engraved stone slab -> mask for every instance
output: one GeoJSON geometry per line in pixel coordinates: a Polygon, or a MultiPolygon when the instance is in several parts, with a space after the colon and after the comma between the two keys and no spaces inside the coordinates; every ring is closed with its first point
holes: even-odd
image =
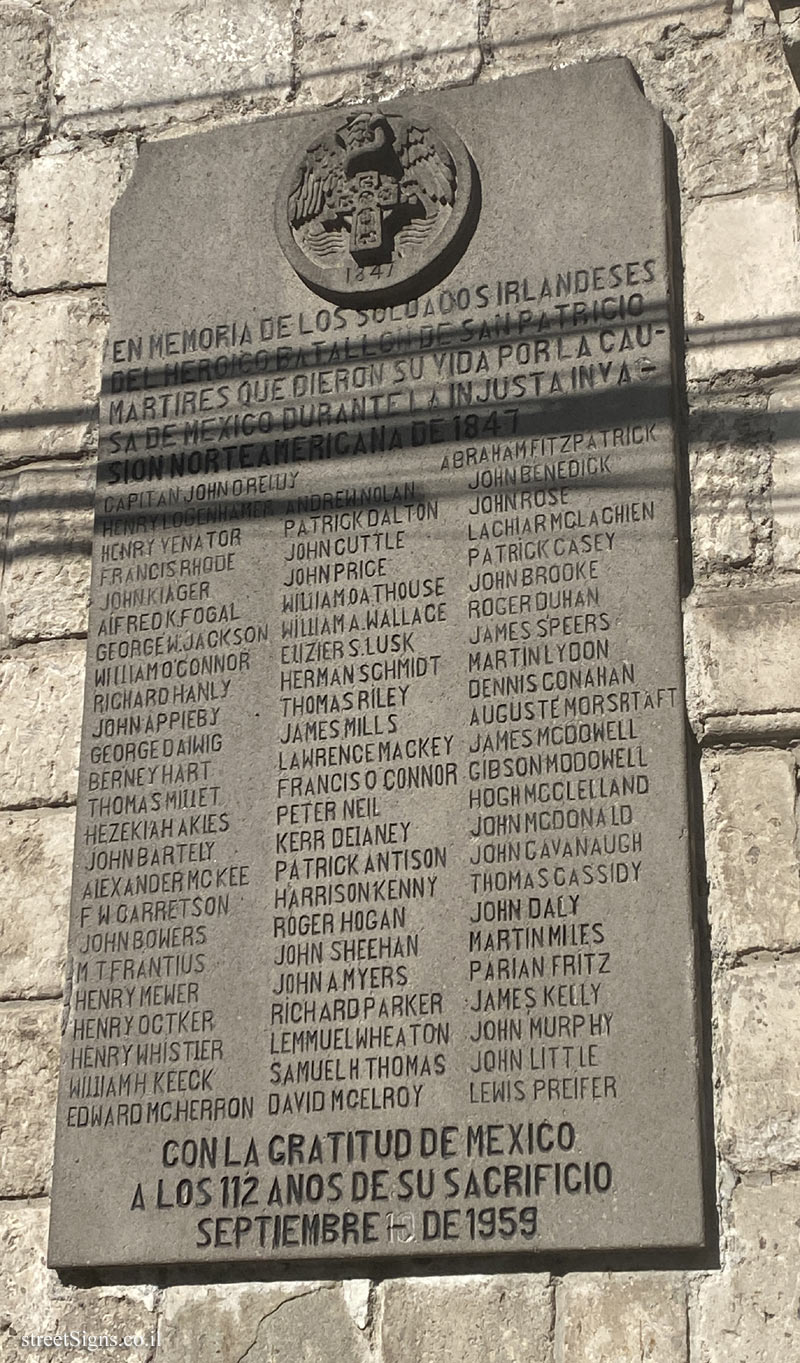
{"type": "Polygon", "coordinates": [[[90,637],[50,1255],[57,1266],[230,1261],[377,1260],[701,1245],[703,1225],[676,508],[663,129],[624,62],[611,61],[349,111],[252,124],[148,146],[114,217],[90,637]]]}

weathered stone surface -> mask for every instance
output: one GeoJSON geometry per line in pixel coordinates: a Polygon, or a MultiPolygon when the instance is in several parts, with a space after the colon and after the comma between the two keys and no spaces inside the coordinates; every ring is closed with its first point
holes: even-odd
{"type": "Polygon", "coordinates": [[[25,1197],[45,1192],[50,1184],[58,1061],[60,1003],[15,1004],[0,1004],[0,1050],[4,1058],[0,1076],[0,1197],[25,1197]]]}
{"type": "Polygon", "coordinates": [[[777,379],[769,398],[768,407],[771,418],[775,452],[772,465],[773,548],[775,568],[791,571],[800,571],[800,379],[796,374],[777,379]]]}
{"type": "MultiPolygon", "coordinates": [[[[669,0],[661,0],[638,8],[623,0],[606,3],[596,0],[584,5],[577,0],[551,0],[534,6],[526,0],[493,0],[489,10],[488,36],[497,74],[512,74],[558,60],[569,61],[609,55],[632,55],[632,49],[645,42],[656,42],[675,24],[676,8],[669,0]]],[[[726,7],[723,0],[689,0],[680,7],[680,20],[689,36],[723,31],[726,24],[726,7]]]]}
{"type": "Polygon", "coordinates": [[[158,1355],[159,1363],[184,1363],[189,1357],[203,1363],[247,1357],[248,1363],[348,1363],[367,1363],[371,1355],[368,1341],[355,1324],[347,1308],[340,1283],[286,1283],[272,1286],[237,1283],[222,1287],[177,1287],[169,1290],[165,1301],[158,1355]]]}
{"type": "Polygon", "coordinates": [[[106,277],[110,213],[125,184],[135,156],[135,147],[129,144],[106,146],[102,145],[58,155],[44,155],[25,164],[19,172],[12,266],[12,286],[17,293],[84,284],[103,283],[106,277]]]}
{"type": "Polygon", "coordinates": [[[122,0],[77,0],[57,11],[54,71],[58,129],[66,131],[154,126],[253,107],[271,108],[283,101],[290,89],[292,40],[290,0],[241,0],[240,4],[227,0],[144,0],[133,9],[122,0]]]}
{"type": "Polygon", "coordinates": [[[0,509],[5,499],[8,509],[8,530],[5,548],[5,570],[0,585],[0,645],[85,633],[88,606],[95,467],[58,465],[24,470],[14,476],[14,494],[8,499],[0,495],[0,509]]]}
{"type": "Polygon", "coordinates": [[[682,192],[696,198],[755,190],[786,190],[792,186],[792,172],[787,147],[798,95],[777,36],[760,41],[744,41],[732,36],[706,43],[695,43],[681,25],[633,59],[650,98],[661,107],[675,138],[682,192]]]}
{"type": "Polygon", "coordinates": [[[800,709],[800,602],[781,588],[734,588],[695,592],[686,605],[685,626],[687,645],[687,700],[691,721],[700,735],[769,733],[795,732],[800,709]]]}
{"type": "Polygon", "coordinates": [[[15,180],[11,171],[0,169],[0,219],[6,220],[12,218],[15,193],[15,180]]]}
{"type": "Polygon", "coordinates": [[[796,1175],[774,1177],[764,1186],[741,1183],[732,1194],[731,1219],[722,1271],[711,1273],[699,1280],[690,1314],[691,1328],[691,1358],[698,1363],[772,1363],[797,1359],[798,1281],[800,1274],[800,1250],[797,1222],[800,1199],[800,1178],[796,1175]]]}
{"type": "Polygon", "coordinates": [[[559,1363],[649,1363],[687,1363],[687,1310],[685,1285],[679,1274],[665,1273],[568,1274],[558,1288],[556,1300],[556,1356],[559,1363]]]}
{"type": "Polygon", "coordinates": [[[76,798],[79,734],[83,692],[84,644],[72,641],[24,648],[0,656],[0,800],[5,808],[46,803],[63,803],[76,798]]]}
{"type": "Polygon", "coordinates": [[[32,997],[57,994],[62,988],[69,906],[69,898],[74,832],[74,811],[69,809],[41,809],[28,812],[0,813],[0,900],[5,906],[0,922],[0,999],[32,997]]]}
{"type": "Polygon", "coordinates": [[[735,1168],[775,1170],[800,1161],[800,1050],[797,1043],[800,963],[793,955],[777,962],[754,961],[725,973],[718,982],[719,1042],[719,1078],[718,1107],[719,1149],[735,1168]]]}
{"type": "Polygon", "coordinates": [[[736,953],[760,948],[778,950],[800,946],[800,874],[796,846],[796,775],[794,759],[786,752],[765,749],[728,752],[718,749],[703,756],[707,869],[710,883],[709,911],[714,949],[725,953],[736,953]]]}
{"type": "Polygon", "coordinates": [[[386,1281],[380,1290],[381,1302],[380,1334],[383,1363],[407,1363],[408,1358],[418,1358],[426,1363],[450,1363],[453,1358],[465,1363],[549,1363],[553,1356],[551,1336],[552,1294],[547,1275],[501,1276],[490,1277],[413,1279],[386,1281]]]}
{"type": "Polygon", "coordinates": [[[445,0],[436,0],[422,8],[409,0],[385,9],[370,7],[356,0],[305,0],[301,14],[302,45],[298,55],[301,101],[317,104],[385,98],[408,88],[422,89],[469,82],[480,67],[476,5],[467,2],[454,7],[445,0]]]}
{"type": "Polygon", "coordinates": [[[687,373],[690,378],[711,378],[719,371],[759,369],[800,359],[800,334],[795,321],[800,310],[800,255],[798,251],[796,196],[792,193],[754,193],[738,198],[717,198],[700,202],[687,216],[684,231],[685,278],[685,302],[688,331],[687,373]]]}
{"type": "Polygon", "coordinates": [[[0,370],[4,379],[0,400],[0,468],[33,459],[82,451],[90,447],[96,439],[97,402],[105,321],[102,300],[90,293],[45,296],[5,302],[0,317],[0,370]]]}
{"type": "Polygon", "coordinates": [[[5,156],[35,142],[41,134],[46,114],[50,22],[48,16],[33,5],[5,0],[0,7],[0,51],[2,58],[0,65],[0,156],[5,156]]]}
{"type": "Polygon", "coordinates": [[[55,1273],[46,1268],[47,1205],[6,1205],[0,1208],[0,1336],[4,1363],[29,1363],[34,1351],[30,1336],[59,1335],[73,1331],[78,1332],[79,1344],[68,1349],[53,1344],[37,1346],[45,1356],[83,1356],[105,1363],[124,1358],[127,1363],[145,1363],[152,1358],[153,1333],[157,1327],[154,1289],[127,1286],[105,1286],[101,1289],[79,1289],[63,1286],[55,1273]],[[115,1336],[118,1343],[101,1344],[102,1335],[115,1336]],[[139,1344],[122,1344],[123,1338],[131,1340],[138,1336],[145,1341],[139,1344]]]}
{"type": "Polygon", "coordinates": [[[765,567],[769,564],[771,517],[769,493],[772,452],[767,419],[753,398],[725,399],[714,390],[690,413],[690,492],[692,523],[692,549],[696,573],[705,573],[745,566],[765,567]]]}

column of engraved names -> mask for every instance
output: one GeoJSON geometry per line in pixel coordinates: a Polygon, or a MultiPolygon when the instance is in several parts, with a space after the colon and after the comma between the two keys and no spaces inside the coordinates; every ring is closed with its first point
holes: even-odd
{"type": "Polygon", "coordinates": [[[212,515],[192,509],[205,495],[170,478],[163,456],[123,467],[113,461],[101,465],[98,494],[94,668],[90,692],[90,746],[79,862],[80,932],[75,943],[70,1018],[70,1124],[108,1126],[236,1117],[253,1108],[251,1095],[226,1095],[223,1077],[224,1045],[216,1013],[204,996],[215,953],[249,877],[249,868],[225,854],[230,824],[220,772],[225,744],[223,717],[251,655],[241,639],[262,632],[258,627],[239,627],[230,583],[241,547],[241,528],[217,525],[212,515]]]}
{"type": "Polygon", "coordinates": [[[473,1019],[470,1093],[473,1101],[614,1100],[618,1085],[611,1054],[613,958],[611,935],[597,896],[609,885],[622,893],[640,880],[642,844],[636,809],[650,787],[635,701],[636,663],[625,659],[625,632],[614,631],[607,577],[627,527],[654,519],[653,500],[613,500],[614,457],[549,458],[561,442],[546,437],[515,448],[519,461],[473,471],[468,490],[470,764],[473,853],[469,962],[473,1019]],[[580,484],[597,477],[599,490],[589,498],[580,484]]]}
{"type": "Polygon", "coordinates": [[[275,1113],[371,1111],[388,1114],[421,1106],[426,1083],[445,1072],[451,1029],[443,1017],[442,994],[418,982],[425,954],[425,921],[437,903],[447,862],[446,847],[426,841],[424,810],[426,793],[457,783],[452,734],[421,732],[416,717],[420,699],[440,684],[442,659],[436,644],[437,628],[447,620],[446,581],[442,574],[419,575],[425,529],[439,517],[439,505],[410,482],[344,488],[290,500],[283,526],[280,671],[273,918],[271,1110],[275,1113]]]}

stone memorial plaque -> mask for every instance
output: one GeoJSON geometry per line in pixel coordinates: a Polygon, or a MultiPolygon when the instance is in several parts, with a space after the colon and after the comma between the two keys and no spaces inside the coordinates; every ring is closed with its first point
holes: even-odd
{"type": "Polygon", "coordinates": [[[667,212],[662,125],[624,62],[610,61],[390,102],[261,122],[148,145],[113,220],[87,683],[50,1249],[54,1266],[373,1259],[700,1246],[703,1238],[695,976],[676,507],[667,212]]]}

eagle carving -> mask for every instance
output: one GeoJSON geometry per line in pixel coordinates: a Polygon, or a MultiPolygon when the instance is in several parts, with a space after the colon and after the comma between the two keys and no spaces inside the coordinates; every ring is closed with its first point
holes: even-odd
{"type": "Polygon", "coordinates": [[[322,263],[348,254],[358,266],[381,264],[413,253],[430,235],[440,229],[442,216],[454,208],[457,189],[456,165],[448,149],[432,129],[414,121],[374,110],[355,112],[344,123],[312,144],[300,162],[288,194],[288,220],[294,236],[303,249],[322,263]]]}

